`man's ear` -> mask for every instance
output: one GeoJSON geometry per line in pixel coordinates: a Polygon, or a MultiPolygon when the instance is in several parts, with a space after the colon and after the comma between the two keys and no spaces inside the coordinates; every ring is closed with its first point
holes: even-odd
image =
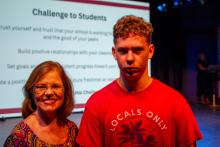
{"type": "Polygon", "coordinates": [[[114,46],[112,48],[112,54],[116,61],[116,50],[114,46]]]}
{"type": "Polygon", "coordinates": [[[152,44],[150,44],[148,48],[149,48],[148,57],[148,59],[152,59],[154,52],[154,45],[152,44]]]}

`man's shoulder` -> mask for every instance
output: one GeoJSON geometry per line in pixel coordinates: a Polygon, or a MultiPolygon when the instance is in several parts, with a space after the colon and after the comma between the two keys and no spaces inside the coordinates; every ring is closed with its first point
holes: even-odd
{"type": "Polygon", "coordinates": [[[155,97],[163,99],[167,102],[169,102],[169,105],[173,107],[177,107],[175,108],[180,109],[184,107],[188,107],[188,102],[186,98],[186,97],[183,96],[181,92],[180,92],[168,85],[163,83],[158,80],[153,81],[155,82],[154,89],[154,96],[157,96],[155,97]]]}
{"type": "Polygon", "coordinates": [[[113,81],[100,89],[95,92],[90,96],[93,97],[95,96],[96,98],[96,96],[107,95],[113,91],[113,89],[115,89],[116,84],[116,80],[113,81]]]}
{"type": "Polygon", "coordinates": [[[153,86],[156,91],[160,91],[157,93],[160,94],[162,93],[166,95],[166,94],[171,96],[172,95],[178,96],[182,97],[182,94],[178,91],[172,87],[164,83],[157,79],[154,79],[153,82],[152,86],[153,86]]]}
{"type": "Polygon", "coordinates": [[[170,86],[159,80],[154,78],[153,81],[153,85],[157,87],[155,88],[158,88],[171,91],[177,91],[175,90],[170,86]]]}
{"type": "Polygon", "coordinates": [[[109,97],[114,90],[115,89],[116,81],[112,81],[112,82],[100,89],[93,93],[89,98],[87,102],[87,106],[88,104],[91,105],[102,103],[108,100],[107,98],[109,97]]]}

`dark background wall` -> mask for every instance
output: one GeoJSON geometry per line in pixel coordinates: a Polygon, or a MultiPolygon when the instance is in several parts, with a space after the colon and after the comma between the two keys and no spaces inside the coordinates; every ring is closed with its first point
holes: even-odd
{"type": "Polygon", "coordinates": [[[220,24],[220,0],[150,0],[151,17],[151,22],[154,27],[153,42],[156,48],[155,50],[155,54],[152,60],[152,75],[157,78],[174,88],[181,92],[189,101],[196,101],[196,64],[197,56],[199,52],[203,51],[207,54],[210,64],[217,64],[217,56],[218,52],[217,45],[217,36],[218,28],[220,24]],[[166,5],[166,10],[162,12],[158,10],[158,6],[163,3],[167,4],[166,5]],[[180,2],[175,7],[174,2],[180,2]]]}

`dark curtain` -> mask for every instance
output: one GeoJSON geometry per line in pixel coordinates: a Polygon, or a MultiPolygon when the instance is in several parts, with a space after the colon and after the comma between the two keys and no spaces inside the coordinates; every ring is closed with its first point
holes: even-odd
{"type": "Polygon", "coordinates": [[[185,53],[184,49],[185,49],[184,43],[185,41],[181,25],[180,9],[167,9],[167,11],[163,13],[164,12],[158,12],[156,6],[157,8],[157,3],[155,3],[151,2],[151,23],[153,24],[154,30],[153,38],[152,39],[155,46],[155,52],[154,56],[152,60],[152,76],[158,79],[179,91],[181,91],[182,87],[182,78],[183,72],[185,65],[185,53]]]}

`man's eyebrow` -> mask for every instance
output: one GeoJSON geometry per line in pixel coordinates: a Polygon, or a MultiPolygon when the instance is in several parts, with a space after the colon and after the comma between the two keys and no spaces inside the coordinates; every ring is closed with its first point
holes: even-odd
{"type": "Polygon", "coordinates": [[[130,49],[144,49],[144,47],[140,46],[135,46],[137,47],[133,47],[130,49]]]}
{"type": "Polygon", "coordinates": [[[125,50],[129,48],[126,47],[120,47],[116,49],[120,50],[125,50]]]}

